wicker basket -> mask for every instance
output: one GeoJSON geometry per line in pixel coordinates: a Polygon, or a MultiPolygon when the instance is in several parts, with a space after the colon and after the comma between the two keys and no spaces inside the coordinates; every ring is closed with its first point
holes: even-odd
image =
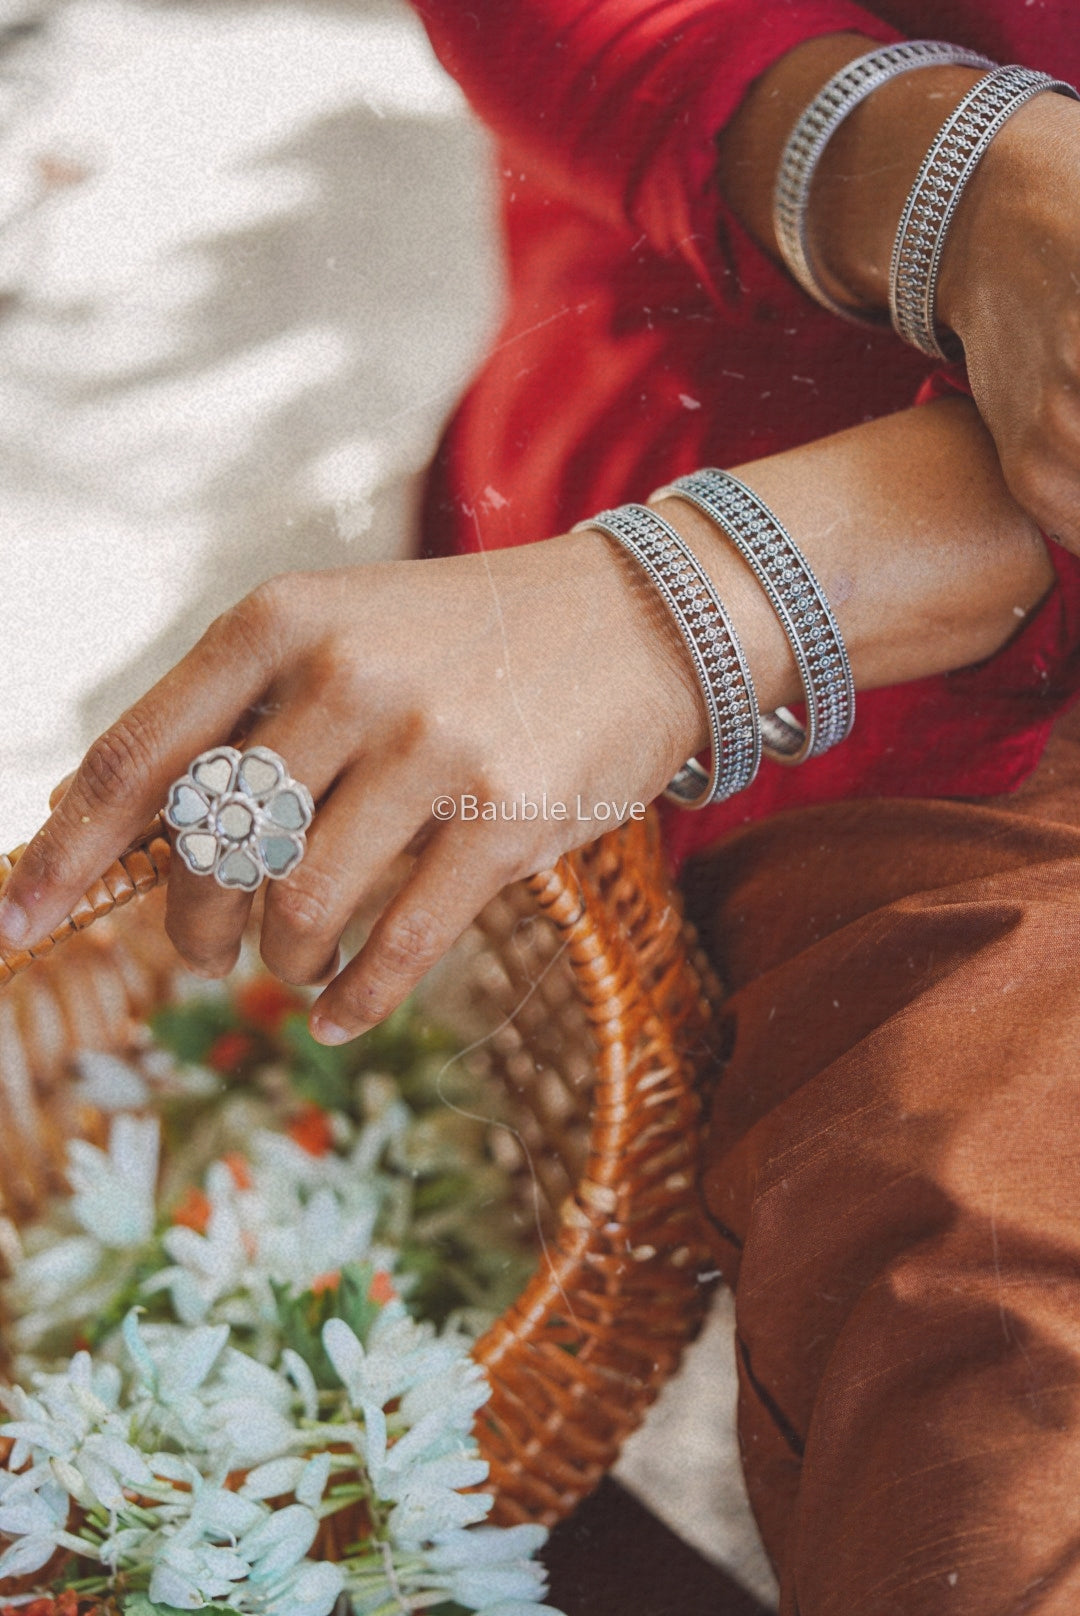
{"type": "MultiPolygon", "coordinates": [[[[620,828],[531,879],[509,888],[483,912],[467,941],[469,995],[493,1031],[483,1046],[494,1071],[510,1088],[515,1118],[533,1157],[547,1233],[536,1273],[518,1300],[480,1340],[477,1355],[488,1369],[494,1393],[478,1417],[477,1438],[490,1467],[498,1521],[554,1523],[594,1488],[646,1411],[701,1321],[707,1293],[696,1277],[707,1260],[696,1186],[701,1111],[696,1082],[708,1059],[711,984],[664,868],[654,819],[620,828]]],[[[181,967],[161,924],[170,845],[157,820],[87,894],[61,927],[30,952],[0,957],[0,1253],[13,1249],[13,1233],[61,1184],[68,1137],[103,1138],[103,1118],[75,1099],[66,1064],[75,1049],[124,1050],[140,1020],[168,999],[181,967]]],[[[20,855],[0,858],[0,883],[20,855]]]]}

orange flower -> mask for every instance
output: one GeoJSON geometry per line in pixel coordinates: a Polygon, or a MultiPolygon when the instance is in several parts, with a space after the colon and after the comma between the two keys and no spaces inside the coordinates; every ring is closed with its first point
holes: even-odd
{"type": "Polygon", "coordinates": [[[304,1008],[304,1001],[297,993],[268,975],[262,975],[242,984],[235,993],[234,1002],[245,1019],[257,1026],[276,1033],[287,1014],[304,1008]]]}
{"type": "Polygon", "coordinates": [[[313,1295],[318,1296],[326,1292],[336,1290],[340,1282],[340,1270],[334,1270],[318,1276],[312,1281],[310,1288],[313,1295]]]}
{"type": "Polygon", "coordinates": [[[396,1299],[397,1295],[390,1274],[383,1270],[379,1270],[374,1273],[368,1292],[368,1299],[382,1306],[396,1299]]]}
{"type": "MultiPolygon", "coordinates": [[[[7,1605],[0,1608],[0,1616],[79,1616],[79,1599],[74,1590],[66,1589],[57,1598],[43,1597],[18,1607],[7,1605]]],[[[83,1605],[87,1615],[103,1608],[96,1600],[83,1605]]]]}
{"type": "Polygon", "coordinates": [[[221,1159],[223,1165],[227,1168],[236,1188],[242,1191],[250,1190],[253,1182],[248,1161],[240,1152],[228,1152],[221,1159]]]}
{"type": "Polygon", "coordinates": [[[233,1073],[238,1071],[255,1050],[255,1040],[248,1034],[234,1029],[223,1033],[213,1042],[206,1057],[206,1064],[213,1069],[223,1073],[233,1073]]]}
{"type": "Polygon", "coordinates": [[[205,1192],[197,1186],[190,1186],[185,1192],[183,1197],[174,1212],[172,1221],[176,1225],[183,1225],[202,1235],[206,1233],[211,1211],[211,1204],[205,1192]]]}
{"type": "Polygon", "coordinates": [[[326,1112],[313,1104],[301,1110],[290,1122],[287,1129],[289,1137],[305,1151],[315,1157],[323,1156],[331,1149],[333,1142],[331,1121],[326,1112]]]}

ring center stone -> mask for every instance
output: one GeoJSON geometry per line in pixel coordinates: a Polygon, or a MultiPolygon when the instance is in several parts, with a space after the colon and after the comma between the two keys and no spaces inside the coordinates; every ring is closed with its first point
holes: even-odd
{"type": "Polygon", "coordinates": [[[219,833],[229,841],[243,841],[250,833],[253,826],[253,816],[250,809],[241,802],[234,800],[227,802],[220,810],[217,817],[219,833]]]}

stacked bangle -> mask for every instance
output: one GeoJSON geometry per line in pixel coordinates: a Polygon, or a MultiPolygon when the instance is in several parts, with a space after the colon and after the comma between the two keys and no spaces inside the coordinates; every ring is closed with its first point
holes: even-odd
{"type": "Polygon", "coordinates": [[[629,505],[605,511],[577,525],[575,531],[594,528],[615,538],[643,569],[665,601],[694,662],[707,709],[712,747],[711,773],[691,758],[675,775],[664,793],[682,806],[696,808],[723,800],[748,786],[756,775],[764,747],[778,761],[795,765],[838,744],[851,732],[855,703],[851,669],[839,627],[813,571],[779,520],[750,488],[730,474],[710,468],[678,479],[651,498],[679,497],[695,505],[721,527],[751,567],[770,600],[790,641],[806,696],[807,721],[804,727],[785,708],[759,715],[752,677],[735,630],[707,573],[675,528],[649,506],[629,505]]]}
{"type": "Polygon", "coordinates": [[[980,79],[943,124],[921,166],[900,219],[890,267],[890,313],[895,330],[905,341],[934,358],[956,360],[963,355],[959,340],[938,333],[935,313],[937,283],[948,230],[967,184],[994,137],[1014,112],[1039,93],[1053,91],[1079,99],[1076,89],[1064,82],[1022,66],[998,67],[980,79]]]}
{"type": "Polygon", "coordinates": [[[687,761],[668,784],[665,794],[682,806],[696,809],[725,799],[749,785],[758,771],[762,742],[752,678],[734,628],[707,574],[675,529],[660,516],[644,506],[631,504],[603,512],[577,525],[575,531],[593,528],[614,537],[643,569],[666,602],[694,662],[708,714],[712,749],[711,773],[707,774],[694,758],[687,761]]]}
{"type": "Polygon", "coordinates": [[[922,67],[950,65],[991,68],[995,65],[983,55],[945,42],[917,40],[877,49],[847,64],[827,82],[798,119],[787,142],[779,164],[773,200],[773,224],[779,248],[790,274],[811,297],[835,314],[860,324],[873,325],[884,323],[884,316],[838,301],[824,288],[811,263],[807,230],[809,198],[816,169],[832,136],[852,111],[875,90],[898,75],[922,67]]]}
{"type": "Polygon", "coordinates": [[[806,725],[800,725],[785,707],[761,717],[764,748],[777,761],[795,765],[826,751],[846,738],[854,722],[855,694],[850,665],[843,639],[828,601],[808,562],[777,517],[752,490],[730,473],[710,468],[682,477],[653,494],[651,498],[679,497],[699,508],[728,536],[754,573],[768,597],[788,637],[806,697],[806,725]]]}

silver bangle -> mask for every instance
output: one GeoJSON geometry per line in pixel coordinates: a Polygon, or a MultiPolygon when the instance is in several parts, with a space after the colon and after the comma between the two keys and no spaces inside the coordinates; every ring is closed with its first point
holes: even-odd
{"type": "Polygon", "coordinates": [[[712,747],[711,772],[707,775],[695,758],[687,761],[669,782],[664,794],[684,808],[698,808],[724,800],[752,783],[761,759],[761,733],[752,678],[734,628],[706,572],[676,530],[658,514],[641,505],[631,504],[601,512],[576,526],[574,532],[594,528],[614,538],[637,562],[663,597],[688,648],[706,701],[712,747]]]}
{"type": "Polygon", "coordinates": [[[649,497],[653,500],[674,496],[686,500],[710,518],[733,543],[761,583],[788,637],[806,696],[807,724],[801,726],[785,707],[761,716],[764,748],[774,760],[793,765],[817,756],[844,740],[852,729],[855,711],[854,683],[843,638],[826,596],[803,554],[774,514],[754,492],[730,473],[709,468],[679,478],[649,497]]]}
{"type": "Polygon", "coordinates": [[[928,151],[907,199],[897,230],[890,268],[890,309],[893,326],[903,340],[933,358],[955,361],[964,355],[959,339],[938,333],[936,318],[937,286],[947,233],[968,181],[996,134],[1016,111],[1040,92],[1053,91],[1080,99],[1075,88],[1046,74],[1014,65],[995,69],[980,79],[942,126],[928,151]]]}
{"type": "Polygon", "coordinates": [[[844,119],[871,93],[896,76],[918,68],[951,65],[991,68],[996,64],[976,52],[944,42],[916,40],[877,49],[847,64],[825,84],[797,120],[785,147],[778,167],[773,200],[773,225],[779,248],[789,273],[808,294],[832,313],[858,324],[873,326],[887,323],[887,316],[839,302],[824,288],[811,263],[807,227],[810,194],[816,170],[830,140],[844,119]]]}

